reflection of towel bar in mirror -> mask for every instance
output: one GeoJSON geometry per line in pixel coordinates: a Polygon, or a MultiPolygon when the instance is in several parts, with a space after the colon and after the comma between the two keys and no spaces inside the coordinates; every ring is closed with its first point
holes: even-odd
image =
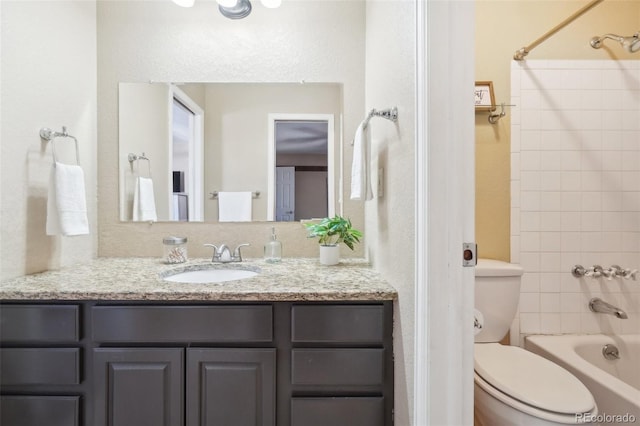
{"type": "MultiPolygon", "coordinates": [[[[210,199],[215,200],[217,200],[219,192],[218,191],[214,191],[209,193],[210,197],[210,199]]],[[[261,193],[259,192],[261,191],[256,191],[252,192],[252,198],[255,199],[259,198],[261,193]]]]}
{"type": "Polygon", "coordinates": [[[72,135],[68,134],[66,126],[62,126],[62,132],[56,132],[50,129],[45,127],[40,130],[40,135],[41,139],[51,142],[53,159],[54,163],[58,161],[56,156],[55,149],[55,138],[68,138],[73,139],[75,143],[76,159],[76,164],[80,165],[79,151],[78,140],[72,135]]]}

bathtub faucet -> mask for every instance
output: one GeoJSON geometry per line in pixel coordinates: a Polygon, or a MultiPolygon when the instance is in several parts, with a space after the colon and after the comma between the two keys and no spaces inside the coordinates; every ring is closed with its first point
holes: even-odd
{"type": "Polygon", "coordinates": [[[626,313],[622,310],[606,302],[599,298],[592,298],[589,303],[589,307],[592,312],[602,313],[609,314],[621,319],[627,319],[628,317],[626,313]]]}

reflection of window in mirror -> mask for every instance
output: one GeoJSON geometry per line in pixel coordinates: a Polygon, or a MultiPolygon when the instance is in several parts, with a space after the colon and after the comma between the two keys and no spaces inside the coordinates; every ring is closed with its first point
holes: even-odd
{"type": "Polygon", "coordinates": [[[298,115],[293,114],[286,118],[275,118],[273,123],[275,146],[275,172],[274,205],[276,221],[297,221],[328,216],[331,185],[329,183],[329,147],[333,145],[333,115],[312,114],[298,115]]]}

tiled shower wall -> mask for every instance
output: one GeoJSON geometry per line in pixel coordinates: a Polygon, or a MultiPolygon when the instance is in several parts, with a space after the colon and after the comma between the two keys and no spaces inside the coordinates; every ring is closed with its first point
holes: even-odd
{"type": "Polygon", "coordinates": [[[640,333],[640,272],[637,280],[574,278],[569,271],[577,264],[587,267],[597,264],[606,268],[614,264],[627,268],[640,269],[640,61],[556,61],[512,61],[511,74],[512,111],[511,152],[511,261],[522,265],[524,270],[518,316],[512,328],[511,342],[518,343],[525,334],[596,333],[640,333]],[[625,310],[630,318],[625,320],[589,311],[588,302],[591,297],[599,297],[625,310]]]}

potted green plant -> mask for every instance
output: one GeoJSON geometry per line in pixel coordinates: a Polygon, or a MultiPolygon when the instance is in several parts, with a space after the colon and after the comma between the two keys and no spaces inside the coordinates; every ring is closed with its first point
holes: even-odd
{"type": "Polygon", "coordinates": [[[328,217],[323,219],[317,223],[311,223],[306,225],[310,238],[318,237],[320,246],[320,263],[327,265],[336,265],[339,261],[339,244],[344,243],[349,249],[354,250],[355,243],[359,243],[363,235],[362,232],[352,227],[351,220],[338,215],[330,218],[328,217]]]}

